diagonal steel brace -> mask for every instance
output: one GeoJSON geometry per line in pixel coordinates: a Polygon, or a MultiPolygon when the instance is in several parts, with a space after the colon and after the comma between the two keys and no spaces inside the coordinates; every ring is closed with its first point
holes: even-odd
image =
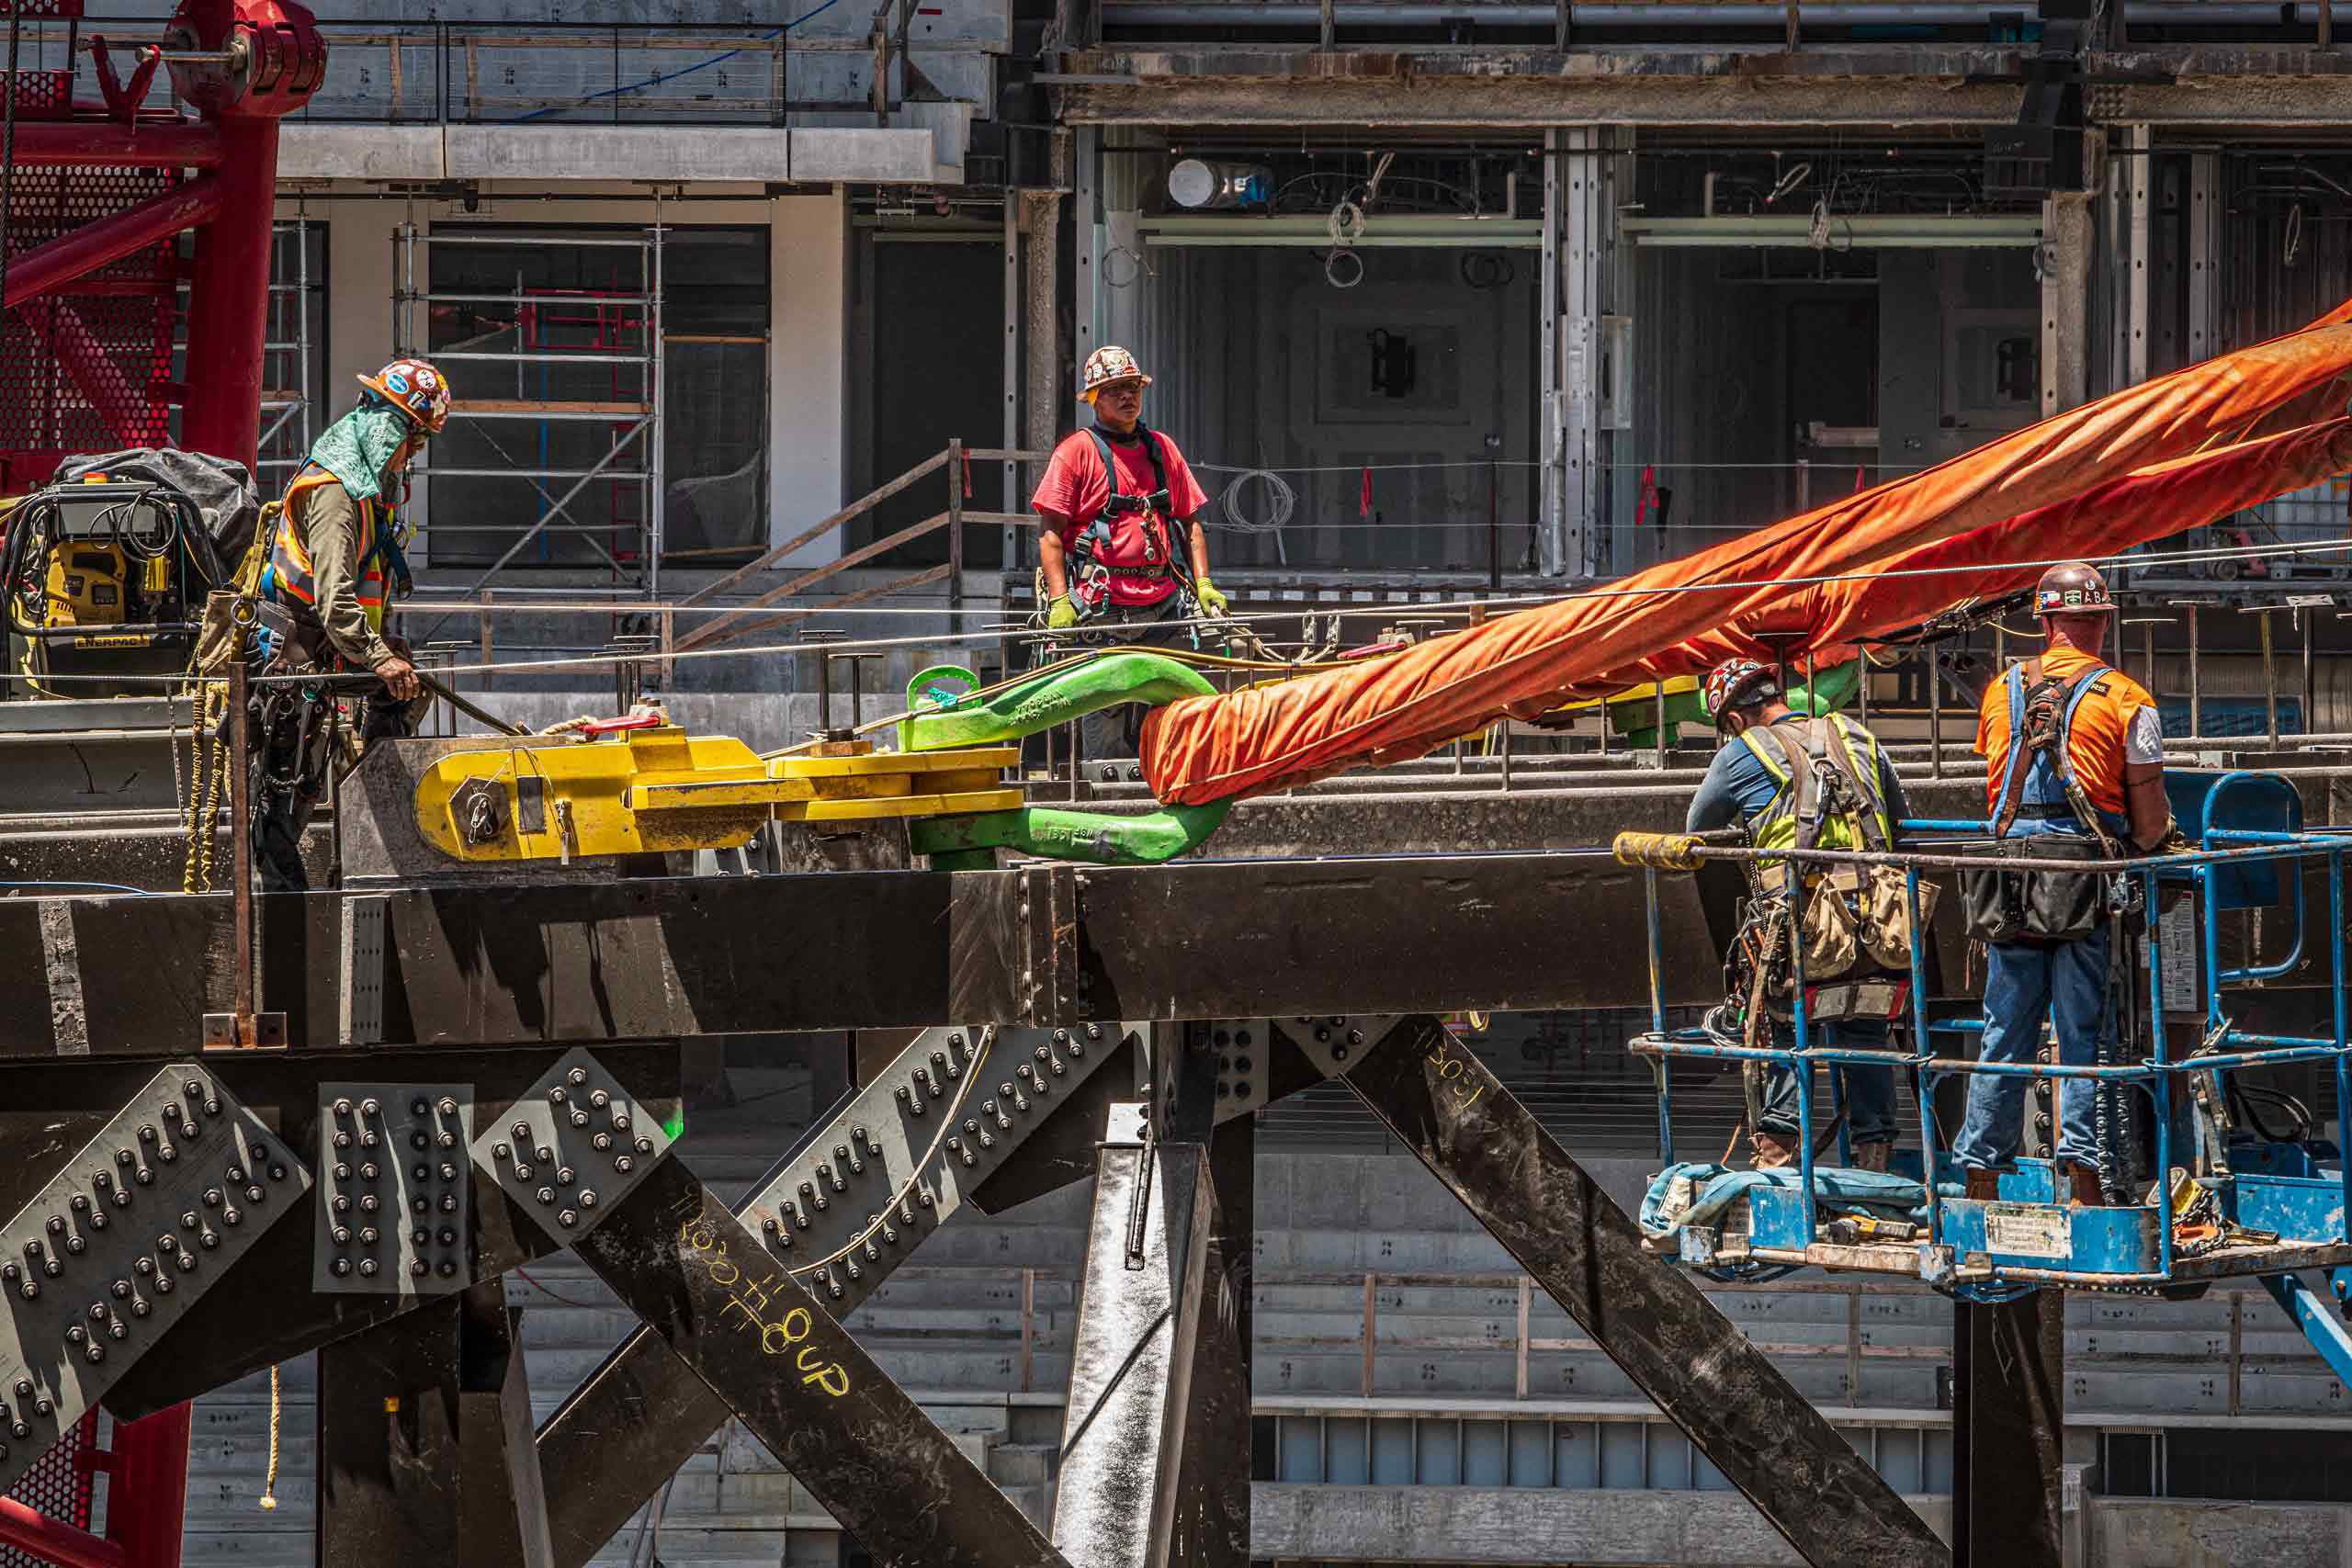
{"type": "Polygon", "coordinates": [[[1645,1251],[1635,1224],[1538,1122],[1521,1101],[1432,1017],[1416,1014],[1395,1021],[1340,1019],[1274,1020],[1275,1027],[1319,1067],[1341,1078],[1611,1357],[1814,1568],[1877,1568],[1892,1562],[1949,1568],[1952,1554],[1928,1525],[1679,1268],[1645,1251]]]}

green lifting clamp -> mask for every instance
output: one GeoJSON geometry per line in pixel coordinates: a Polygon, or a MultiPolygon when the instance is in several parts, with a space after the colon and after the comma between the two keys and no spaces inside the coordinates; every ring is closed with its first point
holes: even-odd
{"type": "MultiPolygon", "coordinates": [[[[1121,652],[1043,671],[983,695],[978,675],[957,665],[924,669],[909,683],[909,716],[899,722],[899,750],[911,752],[1002,744],[1123,703],[1157,705],[1189,696],[1213,694],[1216,689],[1203,675],[1174,660],[1148,652],[1121,652]]],[[[1043,807],[915,819],[910,825],[913,850],[933,857],[933,867],[962,870],[991,863],[994,850],[1006,849],[1047,858],[1110,864],[1160,863],[1197,847],[1220,826],[1233,803],[1224,799],[1204,806],[1164,807],[1140,816],[1093,813],[1043,807]]]]}

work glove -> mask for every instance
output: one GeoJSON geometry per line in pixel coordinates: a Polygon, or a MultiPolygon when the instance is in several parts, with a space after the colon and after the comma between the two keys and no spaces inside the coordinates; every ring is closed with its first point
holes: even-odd
{"type": "Polygon", "coordinates": [[[1201,610],[1207,615],[1221,616],[1229,614],[1229,604],[1227,596],[1216,589],[1209,578],[1204,575],[1196,580],[1194,597],[1201,610]]]}
{"type": "Polygon", "coordinates": [[[1050,604],[1047,617],[1048,629],[1062,630],[1075,626],[1080,619],[1077,608],[1068,595],[1055,596],[1050,604]]]}

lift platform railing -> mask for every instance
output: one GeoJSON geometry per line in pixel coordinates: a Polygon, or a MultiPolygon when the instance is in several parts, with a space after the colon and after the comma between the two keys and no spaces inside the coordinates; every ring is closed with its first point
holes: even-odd
{"type": "MultiPolygon", "coordinates": [[[[1929,1240],[1952,1245],[1951,1212],[1938,1182],[1938,1130],[1932,1109],[1937,1084],[1946,1077],[1981,1075],[2101,1081],[2135,1086],[2152,1101],[2154,1164],[2159,1190],[2169,1192],[2176,1086],[2186,1077],[2308,1062],[2331,1063],[2338,1128],[2352,1110],[2352,1021],[2347,1020],[2344,919],[2345,858],[2352,850],[2352,829],[2267,829],[2217,825],[2214,804],[2233,795],[2275,793],[2292,803],[2293,788],[2276,775],[2233,771],[2211,781],[2198,850],[2087,862],[2015,853],[1771,849],[1675,840],[1669,855],[1620,854],[1645,867],[1653,1034],[1631,1047],[1652,1059],[1658,1084],[1660,1157],[1674,1163],[1669,1065],[1677,1057],[1777,1064],[1793,1075],[1799,1130],[1795,1197],[1802,1217],[1800,1250],[1810,1254],[1819,1235],[1813,1070],[1815,1066],[1894,1066],[1915,1075],[1929,1240]],[[1808,982],[1791,987],[1788,1046],[1730,1044],[1703,1030],[1668,1030],[1660,985],[1662,942],[1657,884],[1658,869],[1690,869],[1704,861],[1891,866],[1902,870],[1911,928],[1907,1003],[1914,1048],[1907,1052],[1815,1044],[1808,982]],[[2126,878],[2143,913],[2138,936],[2148,1005],[2147,1055],[2136,1063],[1995,1062],[1938,1055],[1926,1045],[1935,1032],[1981,1032],[1983,1018],[1931,1020],[1920,891],[1922,873],[1967,870],[2046,871],[2126,878]],[[2278,977],[2303,962],[2302,864],[2324,859],[2327,871],[2332,1033],[2324,1038],[2241,1030],[2223,1008],[2223,987],[2278,977]],[[2256,866],[2290,867],[2294,938],[2284,959],[2222,968],[2220,915],[2251,903],[2233,880],[2256,866]],[[2167,887],[2194,893],[2205,1002],[2204,1043],[2189,1055],[2176,1055],[2163,1022],[2169,1010],[2165,985],[2163,898],[2167,887]]],[[[2153,1286],[2174,1281],[2178,1261],[2170,1203],[2163,1202],[2154,1270],[2059,1269],[1994,1262],[1979,1272],[1987,1282],[2153,1286]]],[[[1988,823],[1974,820],[1905,819],[1898,834],[1958,834],[1991,840],[1988,823]]],[[[2329,1245],[2341,1249],[2352,1204],[2352,1162],[2339,1162],[2329,1245]]],[[[1804,975],[1804,921],[1789,920],[1790,974],[1804,975]]],[[[1840,1163],[1850,1163],[1849,1134],[1841,1116],[1837,1126],[1840,1163]]],[[[1842,1110],[1843,1092],[1833,1073],[1833,1106],[1842,1110]]],[[[2233,1272],[2270,1272],[2284,1264],[2233,1272]]]]}

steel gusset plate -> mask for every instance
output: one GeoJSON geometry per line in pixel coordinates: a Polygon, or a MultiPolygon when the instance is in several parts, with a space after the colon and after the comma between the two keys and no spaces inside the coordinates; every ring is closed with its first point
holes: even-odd
{"type": "Polygon", "coordinates": [[[1539,1124],[1526,1107],[1432,1017],[1411,1014],[1384,1030],[1348,1019],[1275,1020],[1276,1027],[1316,1063],[1344,1080],[1814,1568],[1877,1568],[1888,1562],[1949,1566],[1951,1552],[1899,1495],[1679,1268],[1643,1250],[1636,1224],[1539,1124]]]}
{"type": "Polygon", "coordinates": [[[168,1065],[157,1073],[0,1230],[0,1492],[4,1492],[186,1314],[194,1302],[250,1252],[264,1232],[302,1203],[311,1175],[281,1141],[203,1065],[168,1065]]]}
{"type": "MultiPolygon", "coordinates": [[[[736,1210],[766,1261],[803,1280],[819,1307],[837,1318],[852,1311],[996,1173],[1016,1181],[1031,1172],[1007,1164],[1034,1139],[1060,1151],[1069,1117],[1084,1116],[1085,1170],[1091,1171],[1102,1090],[1127,1095],[1132,1084],[1108,1084],[1110,1064],[1129,1062],[1137,1029],[1105,1023],[1058,1030],[935,1028],[925,1031],[766,1176],[736,1210]]],[[[729,1406],[681,1366],[651,1328],[639,1328],[625,1340],[542,1426],[537,1442],[558,1568],[580,1568],[728,1418],[729,1406]]]]}

